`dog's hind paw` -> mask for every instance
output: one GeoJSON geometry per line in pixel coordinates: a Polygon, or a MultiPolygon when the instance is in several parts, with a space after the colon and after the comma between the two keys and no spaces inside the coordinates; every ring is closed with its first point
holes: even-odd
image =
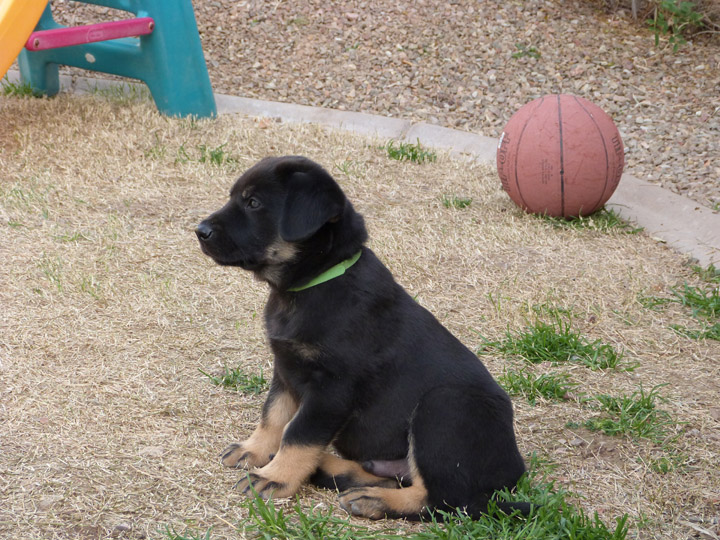
{"type": "Polygon", "coordinates": [[[367,487],[350,489],[340,494],[340,506],[352,515],[366,517],[371,519],[394,518],[403,518],[411,520],[418,520],[422,516],[427,514],[427,493],[421,481],[409,487],[397,489],[390,489],[379,487],[367,487]]]}
{"type": "Polygon", "coordinates": [[[374,496],[370,488],[358,488],[348,490],[340,494],[340,506],[351,515],[365,517],[375,520],[385,518],[389,512],[389,509],[381,497],[374,496]]]}

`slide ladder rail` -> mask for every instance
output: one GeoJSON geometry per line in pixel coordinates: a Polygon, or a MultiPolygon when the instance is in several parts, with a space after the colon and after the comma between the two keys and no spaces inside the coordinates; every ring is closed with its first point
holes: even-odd
{"type": "Polygon", "coordinates": [[[21,50],[18,60],[22,79],[37,90],[51,96],[60,92],[58,65],[66,65],[141,80],[147,85],[159,111],[170,116],[189,116],[204,117],[217,116],[216,107],[193,10],[191,0],[76,0],[86,3],[127,11],[135,15],[134,19],[73,28],[60,25],[54,20],[50,4],[46,6],[35,29],[36,37],[28,39],[30,47],[21,50]],[[47,39],[58,44],[67,41],[67,45],[42,46],[47,39]],[[118,32],[122,35],[108,34],[101,39],[95,39],[105,32],[118,32]]]}
{"type": "Polygon", "coordinates": [[[151,34],[156,24],[151,17],[142,17],[127,20],[107,22],[74,27],[58,28],[33,32],[25,44],[25,48],[31,51],[37,51],[111,40],[126,37],[136,37],[151,34]]]}

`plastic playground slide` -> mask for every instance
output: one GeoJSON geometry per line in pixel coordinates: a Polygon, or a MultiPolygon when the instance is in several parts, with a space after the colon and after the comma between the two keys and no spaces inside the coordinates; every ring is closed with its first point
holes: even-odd
{"type": "Polygon", "coordinates": [[[38,22],[47,4],[47,0],[0,0],[0,78],[4,77],[7,71],[22,49],[38,22]]]}

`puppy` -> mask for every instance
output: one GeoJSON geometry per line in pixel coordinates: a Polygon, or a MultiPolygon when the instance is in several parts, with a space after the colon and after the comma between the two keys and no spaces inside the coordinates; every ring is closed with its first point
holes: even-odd
{"type": "MultiPolygon", "coordinates": [[[[196,232],[202,251],[220,265],[237,266],[268,282],[270,291],[264,315],[268,339],[274,356],[273,378],[259,424],[247,441],[232,445],[221,455],[224,466],[250,469],[237,485],[245,494],[254,491],[264,498],[293,496],[306,481],[339,491],[341,506],[354,515],[377,519],[387,517],[418,519],[435,509],[464,509],[474,517],[485,511],[493,491],[514,485],[526,469],[516,444],[511,401],[477,357],[404,290],[365,243],[368,237],[364,222],[332,177],[319,165],[303,157],[265,158],[242,175],[231,189],[229,202],[198,225],[196,232]]],[[[528,512],[528,503],[501,503],[502,510],[528,512]]]]}

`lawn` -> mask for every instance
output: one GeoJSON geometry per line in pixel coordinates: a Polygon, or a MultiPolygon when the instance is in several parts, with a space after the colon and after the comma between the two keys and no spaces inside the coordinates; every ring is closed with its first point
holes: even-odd
{"type": "MultiPolygon", "coordinates": [[[[366,219],[373,248],[411,294],[469,346],[513,395],[519,446],[535,472],[525,493],[561,493],[573,508],[614,531],[618,519],[627,525],[627,538],[717,538],[720,501],[720,355],[717,272],[698,268],[647,235],[606,214],[571,224],[524,215],[504,193],[493,169],[421,148],[416,153],[433,159],[392,159],[387,150],[401,145],[307,126],[294,126],[227,115],[214,120],[171,119],[159,115],[144,95],[116,93],[41,99],[11,95],[0,98],[0,397],[0,537],[13,539],[96,538],[238,538],[263,533],[262,510],[232,489],[240,473],[222,468],[217,455],[228,444],[248,436],[259,416],[271,364],[261,320],[267,286],[237,269],[217,267],[199,251],[193,230],[200,220],[223,203],[236,176],[265,155],[303,154],[325,165],[366,219]]],[[[336,506],[336,494],[306,487],[297,500],[277,500],[271,508],[295,524],[309,515],[376,537],[403,532],[427,539],[459,526],[459,536],[475,534],[470,524],[424,525],[351,519],[336,506]]]]}

